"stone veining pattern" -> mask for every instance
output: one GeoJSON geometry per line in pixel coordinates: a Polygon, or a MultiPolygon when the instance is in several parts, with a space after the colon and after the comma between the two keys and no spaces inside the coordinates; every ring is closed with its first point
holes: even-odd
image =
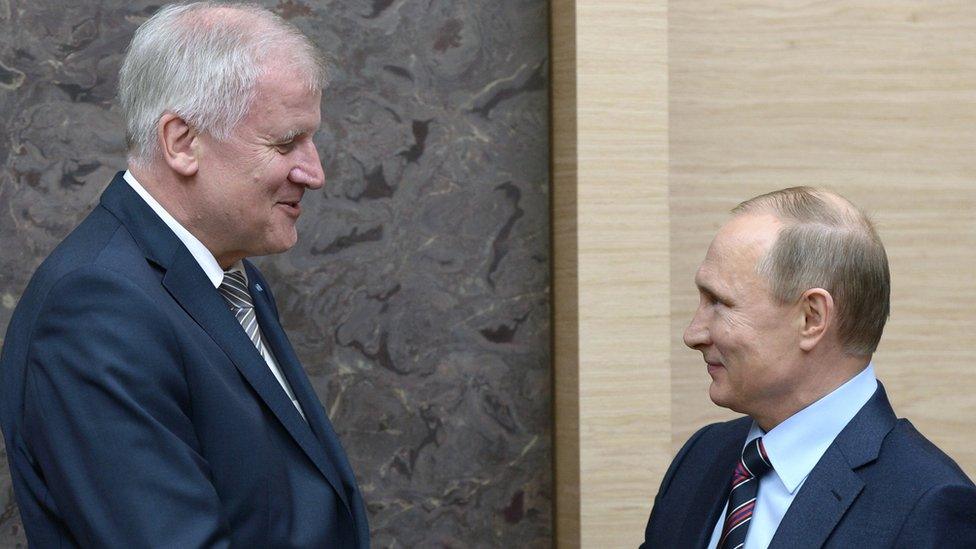
{"type": "MultiPolygon", "coordinates": [[[[550,547],[552,496],[549,343],[548,84],[547,5],[543,0],[332,0],[263,2],[306,32],[331,58],[331,83],[324,96],[322,129],[316,139],[326,172],[326,189],[306,195],[298,245],[288,253],[256,260],[273,284],[282,320],[348,452],[368,503],[374,547],[550,547]]],[[[124,143],[114,94],[118,67],[133,30],[158,7],[158,3],[107,1],[0,0],[0,332],[4,332],[28,277],[53,247],[87,214],[114,173],[124,167],[124,143]]],[[[0,479],[0,546],[26,546],[3,452],[0,479]]]]}

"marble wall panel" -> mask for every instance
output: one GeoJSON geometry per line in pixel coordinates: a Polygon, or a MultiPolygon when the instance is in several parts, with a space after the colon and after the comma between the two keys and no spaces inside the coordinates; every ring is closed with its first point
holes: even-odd
{"type": "MultiPolygon", "coordinates": [[[[327,188],[306,197],[298,245],[288,253],[256,260],[273,284],[284,324],[348,452],[367,501],[375,547],[545,547],[551,545],[551,399],[549,357],[548,71],[547,4],[544,0],[352,0],[318,1],[283,0],[263,3],[304,30],[331,58],[331,84],[324,94],[322,130],[316,139],[326,172],[327,188]]],[[[0,0],[0,333],[4,332],[19,296],[36,266],[94,205],[113,172],[124,168],[124,146],[118,109],[114,102],[117,70],[132,32],[158,7],[157,3],[83,0],[75,2],[0,0]]],[[[0,474],[0,547],[25,545],[5,463],[0,474]]]]}

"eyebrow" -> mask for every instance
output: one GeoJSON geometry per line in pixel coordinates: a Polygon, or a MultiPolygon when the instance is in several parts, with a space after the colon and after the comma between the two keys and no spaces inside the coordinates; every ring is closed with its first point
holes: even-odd
{"type": "Polygon", "coordinates": [[[308,133],[304,130],[297,129],[293,129],[273,139],[276,142],[287,142],[292,141],[296,137],[305,133],[308,133]]]}
{"type": "Polygon", "coordinates": [[[294,140],[296,137],[306,135],[312,138],[314,138],[322,129],[320,125],[315,126],[295,127],[281,134],[270,134],[270,138],[275,142],[280,143],[288,142],[294,140]]]}
{"type": "Polygon", "coordinates": [[[718,291],[712,287],[700,281],[696,278],[695,283],[697,287],[701,292],[706,294],[716,300],[723,302],[731,303],[731,299],[718,291]]]}

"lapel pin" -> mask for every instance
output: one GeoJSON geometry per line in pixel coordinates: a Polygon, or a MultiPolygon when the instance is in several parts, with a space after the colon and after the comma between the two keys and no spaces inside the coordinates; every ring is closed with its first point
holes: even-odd
{"type": "Polygon", "coordinates": [[[263,292],[263,288],[262,287],[259,283],[255,283],[255,289],[260,292],[263,292]]]}

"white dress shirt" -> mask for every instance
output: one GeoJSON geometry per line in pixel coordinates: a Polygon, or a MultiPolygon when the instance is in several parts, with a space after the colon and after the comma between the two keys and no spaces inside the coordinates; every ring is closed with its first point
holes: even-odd
{"type": "MultiPolygon", "coordinates": [[[[766,549],[798,491],[814,467],[838,435],[875,392],[878,385],[872,363],[865,369],[832,392],[798,412],[766,433],[754,422],[743,446],[757,437],[763,437],[763,445],[773,467],[760,481],[757,499],[752,518],[749,524],[744,549],[766,549]]],[[[714,527],[708,549],[716,549],[721,534],[728,502],[714,527]]]]}
{"type": "MultiPolygon", "coordinates": [[[[223,281],[224,273],[214,255],[194,236],[185,228],[157,201],[150,194],[135,178],[127,169],[123,176],[125,180],[131,187],[152,209],[175,234],[188,250],[210,280],[216,290],[223,281]]],[[[305,417],[302,409],[298,402],[290,385],[282,373],[268,345],[264,345],[262,356],[273,374],[303,418],[305,417]]],[[[227,270],[229,271],[241,271],[247,281],[247,275],[242,262],[238,261],[227,270]]],[[[266,340],[262,332],[262,340],[266,340]]]]}

